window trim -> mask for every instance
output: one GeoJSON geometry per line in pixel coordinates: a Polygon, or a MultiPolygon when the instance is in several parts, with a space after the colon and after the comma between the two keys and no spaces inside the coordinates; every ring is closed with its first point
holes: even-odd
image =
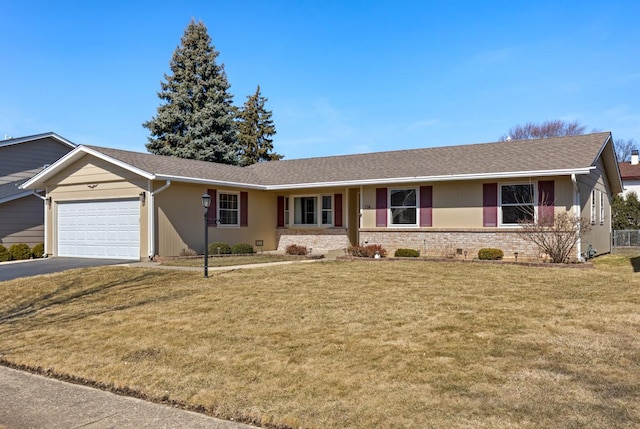
{"type": "Polygon", "coordinates": [[[400,228],[415,228],[420,227],[420,186],[409,186],[407,187],[400,187],[388,188],[387,193],[387,227],[400,228]],[[415,194],[415,206],[392,206],[391,200],[391,196],[393,191],[406,191],[409,190],[413,190],[415,194]],[[415,223],[411,224],[397,224],[393,223],[393,215],[392,210],[395,208],[411,208],[415,209],[415,223]]]}
{"type": "Polygon", "coordinates": [[[604,225],[605,211],[604,197],[604,193],[603,191],[599,191],[600,196],[599,203],[600,201],[599,220],[600,225],[604,225]]]}
{"type": "Polygon", "coordinates": [[[596,190],[592,188],[591,195],[590,216],[590,222],[593,226],[596,222],[596,190]]]}
{"type": "Polygon", "coordinates": [[[285,225],[289,227],[304,228],[330,228],[334,227],[335,217],[333,212],[335,203],[334,200],[334,194],[323,193],[321,194],[308,194],[292,195],[288,197],[285,197],[285,225]],[[296,204],[296,200],[302,198],[315,198],[316,201],[315,206],[316,224],[308,223],[295,223],[296,204]],[[331,223],[323,224],[322,221],[322,215],[323,211],[329,211],[331,214],[331,223]],[[330,198],[331,207],[328,209],[323,209],[323,197],[327,197],[330,198]],[[293,200],[293,210],[288,204],[293,200]]]}
{"type": "Polygon", "coordinates": [[[241,217],[241,193],[236,191],[217,190],[216,200],[217,214],[217,226],[225,228],[236,228],[240,227],[241,217]],[[220,204],[222,195],[235,195],[237,202],[237,209],[221,208],[220,204]],[[223,223],[221,215],[222,211],[237,211],[237,222],[233,224],[229,223],[223,223]]]}
{"type": "MultiPolygon", "coordinates": [[[[510,182],[498,183],[498,202],[497,206],[498,214],[498,226],[510,228],[521,227],[521,225],[517,223],[504,223],[503,218],[503,208],[504,206],[502,200],[502,188],[505,186],[531,186],[533,191],[530,205],[533,207],[533,222],[538,223],[538,207],[537,203],[538,199],[538,185],[537,181],[530,181],[528,182],[510,182]]],[[[529,204],[515,204],[507,203],[506,207],[513,207],[529,205],[529,204]]]]}

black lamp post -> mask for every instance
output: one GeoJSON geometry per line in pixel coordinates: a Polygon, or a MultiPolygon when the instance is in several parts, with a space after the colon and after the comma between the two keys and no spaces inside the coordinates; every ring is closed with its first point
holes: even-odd
{"type": "Polygon", "coordinates": [[[202,204],[204,208],[204,277],[208,279],[208,209],[211,203],[211,197],[208,193],[202,194],[202,204]]]}

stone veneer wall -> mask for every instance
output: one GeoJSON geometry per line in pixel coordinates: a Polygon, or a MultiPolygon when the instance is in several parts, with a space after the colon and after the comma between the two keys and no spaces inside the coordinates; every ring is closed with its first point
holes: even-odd
{"type": "Polygon", "coordinates": [[[290,244],[305,246],[309,249],[313,249],[313,253],[331,250],[348,248],[351,245],[349,240],[348,233],[346,228],[324,228],[302,229],[296,229],[280,228],[276,230],[277,251],[285,251],[290,244]]]}
{"type": "Polygon", "coordinates": [[[514,252],[518,252],[518,259],[538,260],[541,256],[537,247],[531,242],[523,239],[516,229],[502,229],[480,230],[476,229],[458,230],[424,230],[390,229],[383,230],[369,229],[362,229],[360,233],[360,244],[381,244],[388,252],[391,257],[397,248],[408,248],[419,250],[422,256],[441,257],[464,257],[463,251],[467,251],[467,258],[472,259],[477,257],[479,249],[490,247],[502,249],[507,260],[515,257],[514,252]]]}

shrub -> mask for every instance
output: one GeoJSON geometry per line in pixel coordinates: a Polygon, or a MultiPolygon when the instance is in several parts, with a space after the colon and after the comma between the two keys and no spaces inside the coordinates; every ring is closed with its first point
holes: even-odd
{"type": "Polygon", "coordinates": [[[347,253],[352,256],[359,257],[374,258],[377,252],[381,257],[385,257],[387,255],[387,251],[379,244],[371,244],[373,245],[359,246],[352,246],[347,249],[347,253]]]}
{"type": "Polygon", "coordinates": [[[197,252],[195,250],[188,248],[186,249],[182,249],[180,252],[179,256],[184,257],[192,257],[197,256],[197,252]]]}
{"type": "Polygon", "coordinates": [[[232,246],[231,250],[233,254],[250,254],[254,253],[254,251],[253,247],[249,244],[244,243],[240,243],[232,246]]]}
{"type": "Polygon", "coordinates": [[[213,242],[208,245],[208,251],[209,255],[216,255],[231,254],[232,250],[230,245],[224,242],[213,242]]]}
{"type": "Polygon", "coordinates": [[[2,262],[9,261],[11,258],[10,254],[6,247],[0,244],[0,262],[2,262]]]}
{"type": "Polygon", "coordinates": [[[35,245],[34,245],[32,249],[31,248],[32,257],[35,258],[42,258],[44,255],[45,250],[44,247],[44,243],[39,243],[35,245]]]}
{"type": "Polygon", "coordinates": [[[394,254],[395,257],[418,257],[420,256],[420,252],[418,250],[401,248],[402,249],[397,249],[394,254]]]}
{"type": "Polygon", "coordinates": [[[483,260],[501,260],[504,256],[504,254],[502,250],[495,248],[483,248],[479,250],[478,255],[478,259],[483,260]]]}
{"type": "Polygon", "coordinates": [[[306,255],[308,254],[308,250],[306,246],[291,244],[286,247],[285,253],[288,255],[306,255]]]}
{"type": "Polygon", "coordinates": [[[27,244],[21,243],[18,243],[11,245],[9,249],[9,253],[11,257],[11,259],[16,260],[23,260],[31,258],[31,250],[27,244]]]}

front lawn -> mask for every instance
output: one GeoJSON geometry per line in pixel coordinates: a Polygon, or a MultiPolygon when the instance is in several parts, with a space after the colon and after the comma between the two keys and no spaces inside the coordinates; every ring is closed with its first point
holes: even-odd
{"type": "Polygon", "coordinates": [[[127,391],[157,401],[172,402],[219,417],[284,428],[507,428],[639,427],[640,421],[640,276],[629,258],[597,258],[594,269],[531,268],[512,265],[410,261],[332,261],[210,273],[208,280],[195,272],[118,267],[87,269],[0,283],[0,358],[6,362],[85,380],[114,390],[127,391]]]}

